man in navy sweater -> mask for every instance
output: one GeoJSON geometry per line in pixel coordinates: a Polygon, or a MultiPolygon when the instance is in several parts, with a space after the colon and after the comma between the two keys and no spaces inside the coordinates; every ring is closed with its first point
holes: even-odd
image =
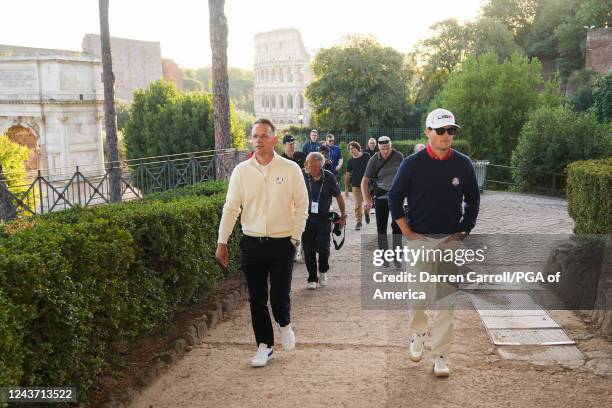
{"type": "MultiPolygon", "coordinates": [[[[474,228],[479,209],[480,197],[476,176],[470,158],[450,148],[458,126],[452,113],[444,109],[436,109],[427,115],[425,132],[429,140],[426,148],[404,159],[399,168],[388,195],[388,200],[392,218],[399,226],[405,239],[417,247],[424,246],[431,249],[458,247],[460,242],[474,228]],[[404,211],[404,199],[408,200],[408,215],[404,211]]],[[[440,302],[440,298],[436,303],[438,309],[432,327],[432,340],[433,368],[435,376],[448,376],[450,372],[446,360],[452,339],[452,308],[453,292],[440,302]]],[[[412,308],[410,315],[410,320],[412,336],[410,348],[411,359],[418,362],[421,358],[428,322],[424,308],[412,308]]],[[[416,265],[421,272],[427,270],[435,273],[436,265],[430,262],[416,265]]]]}

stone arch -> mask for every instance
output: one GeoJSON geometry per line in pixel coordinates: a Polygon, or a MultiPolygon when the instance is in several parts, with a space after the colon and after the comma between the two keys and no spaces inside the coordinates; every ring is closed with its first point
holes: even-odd
{"type": "Polygon", "coordinates": [[[269,109],[270,105],[269,96],[267,93],[264,97],[264,107],[267,109],[269,109]]]}
{"type": "Polygon", "coordinates": [[[278,107],[282,109],[284,109],[284,99],[281,93],[280,95],[279,93],[278,98],[278,107]]]}
{"type": "Polygon", "coordinates": [[[15,124],[8,128],[5,132],[9,140],[26,147],[29,149],[29,156],[25,164],[26,171],[34,171],[42,168],[42,152],[40,147],[38,135],[36,133],[32,128],[24,124],[15,124]]]}
{"type": "Polygon", "coordinates": [[[289,109],[293,109],[293,96],[290,94],[288,94],[286,99],[286,107],[289,109]]]}
{"type": "Polygon", "coordinates": [[[276,108],[276,99],[274,95],[272,95],[270,96],[271,108],[274,109],[276,108]]]}
{"type": "Polygon", "coordinates": [[[303,94],[300,94],[299,97],[299,109],[304,109],[304,99],[303,94]]]}

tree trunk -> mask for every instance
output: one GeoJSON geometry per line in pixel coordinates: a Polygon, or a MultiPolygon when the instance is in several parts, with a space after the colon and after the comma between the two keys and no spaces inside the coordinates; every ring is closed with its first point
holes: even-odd
{"type": "Polygon", "coordinates": [[[15,218],[14,210],[10,194],[9,193],[8,187],[4,177],[2,164],[0,162],[0,223],[8,221],[15,218]]]}
{"type": "Polygon", "coordinates": [[[112,60],[108,18],[109,0],[99,0],[99,9],[102,63],[103,69],[105,118],[106,139],[108,156],[106,159],[109,165],[110,202],[116,202],[121,201],[121,185],[119,169],[120,165],[119,159],[114,92],[114,83],[115,79],[112,69],[112,60]]]}
{"type": "MultiPolygon", "coordinates": [[[[224,11],[224,4],[225,0],[209,0],[209,14],[210,40],[212,55],[212,76],[214,103],[215,150],[227,149],[232,146],[232,137],[230,131],[230,111],[228,78],[227,61],[227,44],[228,28],[227,21],[224,11]]],[[[225,178],[231,170],[228,160],[230,156],[221,155],[217,161],[217,178],[225,178]]]]}

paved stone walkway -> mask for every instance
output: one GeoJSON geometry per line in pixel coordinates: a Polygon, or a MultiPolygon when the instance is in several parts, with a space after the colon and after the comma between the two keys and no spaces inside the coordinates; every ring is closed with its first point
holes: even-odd
{"type": "MultiPolygon", "coordinates": [[[[612,398],[612,377],[595,374],[592,370],[569,368],[556,364],[538,365],[527,362],[502,359],[490,342],[477,313],[468,307],[455,311],[455,338],[450,356],[451,376],[445,380],[432,376],[428,337],[424,358],[417,364],[408,359],[409,330],[406,323],[407,315],[404,311],[365,311],[361,309],[360,288],[360,239],[351,218],[345,247],[332,254],[329,286],[312,291],[306,289],[306,272],[304,264],[295,264],[292,292],[292,319],[298,342],[294,352],[275,351],[276,358],[264,368],[254,369],[248,365],[255,349],[247,303],[238,309],[232,318],[210,331],[204,344],[198,346],[141,394],[133,403],[134,407],[411,407],[604,407],[612,398]]],[[[563,200],[519,194],[491,192],[483,196],[481,213],[475,233],[570,233],[573,226],[563,200]]],[[[607,358],[612,355],[610,344],[593,336],[572,312],[554,313],[555,320],[569,329],[571,335],[587,339],[583,344],[586,350],[607,358]]],[[[364,227],[364,233],[375,234],[375,224],[364,227]]],[[[457,303],[469,304],[466,295],[460,295],[457,303]]]]}

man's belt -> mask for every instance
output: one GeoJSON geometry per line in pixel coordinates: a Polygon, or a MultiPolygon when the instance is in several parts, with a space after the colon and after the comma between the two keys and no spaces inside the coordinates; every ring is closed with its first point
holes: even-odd
{"type": "Polygon", "coordinates": [[[290,240],[291,236],[278,238],[270,237],[256,237],[245,235],[243,235],[244,238],[250,240],[262,243],[265,242],[277,242],[281,241],[290,240]]]}

